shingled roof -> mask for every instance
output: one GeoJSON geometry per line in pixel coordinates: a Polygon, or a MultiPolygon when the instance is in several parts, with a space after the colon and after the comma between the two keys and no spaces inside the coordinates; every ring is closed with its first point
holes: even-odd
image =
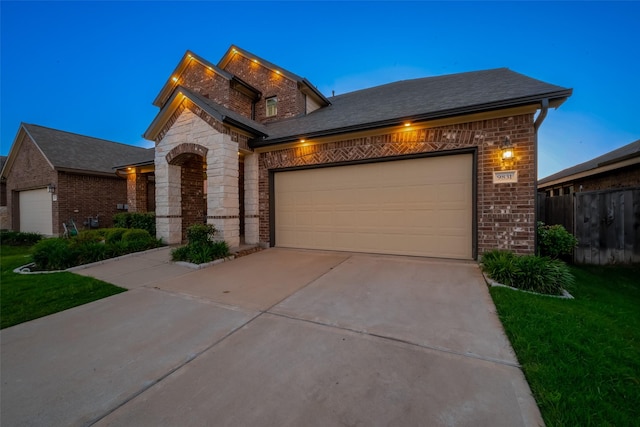
{"type": "Polygon", "coordinates": [[[147,149],[58,130],[32,124],[23,123],[22,127],[52,165],[56,171],[75,171],[87,173],[107,174],[111,175],[115,174],[113,167],[117,165],[143,163],[154,159],[154,149],[147,149]]]}
{"type": "Polygon", "coordinates": [[[180,100],[182,96],[186,97],[210,116],[223,123],[229,124],[246,131],[256,136],[268,136],[267,131],[265,126],[225,107],[205,97],[190,90],[183,86],[177,86],[171,96],[143,135],[147,139],[154,140],[161,128],[162,123],[174,112],[177,106],[176,99],[180,100]]]}
{"type": "Polygon", "coordinates": [[[440,118],[530,104],[546,98],[558,105],[571,95],[572,90],[540,81],[504,68],[400,81],[340,95],[330,98],[332,105],[317,110],[305,116],[271,123],[266,126],[269,136],[260,141],[255,141],[254,146],[259,146],[294,140],[300,137],[308,138],[333,134],[348,131],[367,129],[400,123],[407,120],[416,121],[440,118]]]}
{"type": "Polygon", "coordinates": [[[564,181],[565,178],[569,179],[575,175],[592,172],[596,174],[598,169],[613,165],[620,162],[637,158],[639,164],[640,162],[640,139],[631,143],[609,152],[590,160],[568,168],[544,178],[538,181],[538,185],[541,187],[548,183],[564,181]]]}

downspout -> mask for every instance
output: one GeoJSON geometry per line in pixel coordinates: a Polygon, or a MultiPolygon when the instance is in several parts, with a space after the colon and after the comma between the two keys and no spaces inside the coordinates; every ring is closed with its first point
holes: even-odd
{"type": "Polygon", "coordinates": [[[549,100],[548,98],[544,98],[541,102],[541,108],[540,113],[536,119],[534,123],[534,129],[536,133],[536,139],[537,137],[537,132],[540,126],[544,120],[547,114],[549,105],[549,100]]]}
{"type": "Polygon", "coordinates": [[[545,98],[541,100],[541,107],[540,112],[534,122],[534,166],[536,179],[534,181],[534,207],[535,211],[534,216],[534,254],[537,253],[538,246],[537,225],[539,220],[538,215],[538,186],[537,182],[538,180],[538,130],[547,115],[549,104],[549,98],[545,98]]]}

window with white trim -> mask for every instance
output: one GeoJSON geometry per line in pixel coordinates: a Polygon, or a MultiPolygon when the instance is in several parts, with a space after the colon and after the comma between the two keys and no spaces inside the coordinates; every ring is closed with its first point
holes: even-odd
{"type": "Polygon", "coordinates": [[[266,117],[272,117],[277,115],[277,97],[273,96],[275,97],[266,98],[266,117]]]}

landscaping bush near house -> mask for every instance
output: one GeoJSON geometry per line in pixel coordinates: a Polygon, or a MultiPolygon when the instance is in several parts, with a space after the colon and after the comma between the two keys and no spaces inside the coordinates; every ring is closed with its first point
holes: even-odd
{"type": "Polygon", "coordinates": [[[156,236],[156,222],[155,213],[148,213],[129,212],[125,213],[118,213],[113,216],[114,227],[118,228],[139,229],[145,230],[152,236],[156,236]]]}
{"type": "Polygon", "coordinates": [[[51,238],[42,240],[36,244],[33,250],[32,258],[38,269],[45,270],[62,270],[76,265],[77,259],[77,255],[71,245],[70,240],[61,238],[51,238]]]}
{"type": "Polygon", "coordinates": [[[224,241],[218,241],[214,240],[215,230],[215,226],[208,224],[197,224],[188,228],[187,233],[188,245],[172,250],[172,259],[175,261],[185,261],[200,264],[223,258],[229,255],[229,245],[224,241]]]}
{"type": "Polygon", "coordinates": [[[481,263],[483,271],[492,279],[499,283],[521,289],[549,295],[561,295],[562,291],[573,284],[574,279],[568,267],[564,262],[546,257],[531,255],[518,256],[509,251],[495,250],[484,254],[481,263]]]}
{"type": "Polygon", "coordinates": [[[546,225],[542,222],[538,222],[537,226],[538,248],[539,255],[555,258],[571,255],[574,249],[578,245],[578,240],[561,225],[546,225]]]}
{"type": "Polygon", "coordinates": [[[3,231],[0,234],[0,244],[4,245],[15,246],[32,246],[43,238],[41,234],[29,232],[3,231]]]}
{"type": "Polygon", "coordinates": [[[146,230],[118,228],[112,229],[85,230],[70,239],[60,238],[54,238],[42,240],[34,246],[32,258],[38,269],[45,270],[61,270],[80,265],[100,261],[134,252],[150,249],[161,246],[161,242],[149,234],[146,230]]]}

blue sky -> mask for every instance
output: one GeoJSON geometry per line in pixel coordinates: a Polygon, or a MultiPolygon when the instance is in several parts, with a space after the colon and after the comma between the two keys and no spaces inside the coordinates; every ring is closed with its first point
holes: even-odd
{"type": "Polygon", "coordinates": [[[0,1],[1,26],[0,101],[0,154],[7,155],[21,121],[130,144],[150,146],[141,136],[158,112],[151,103],[187,49],[216,64],[232,43],[310,80],[324,95],[339,94],[397,80],[504,67],[550,83],[575,89],[572,97],[557,110],[550,111],[539,132],[539,178],[640,139],[640,57],[640,2],[239,2],[148,2],[12,2],[0,1]]]}

